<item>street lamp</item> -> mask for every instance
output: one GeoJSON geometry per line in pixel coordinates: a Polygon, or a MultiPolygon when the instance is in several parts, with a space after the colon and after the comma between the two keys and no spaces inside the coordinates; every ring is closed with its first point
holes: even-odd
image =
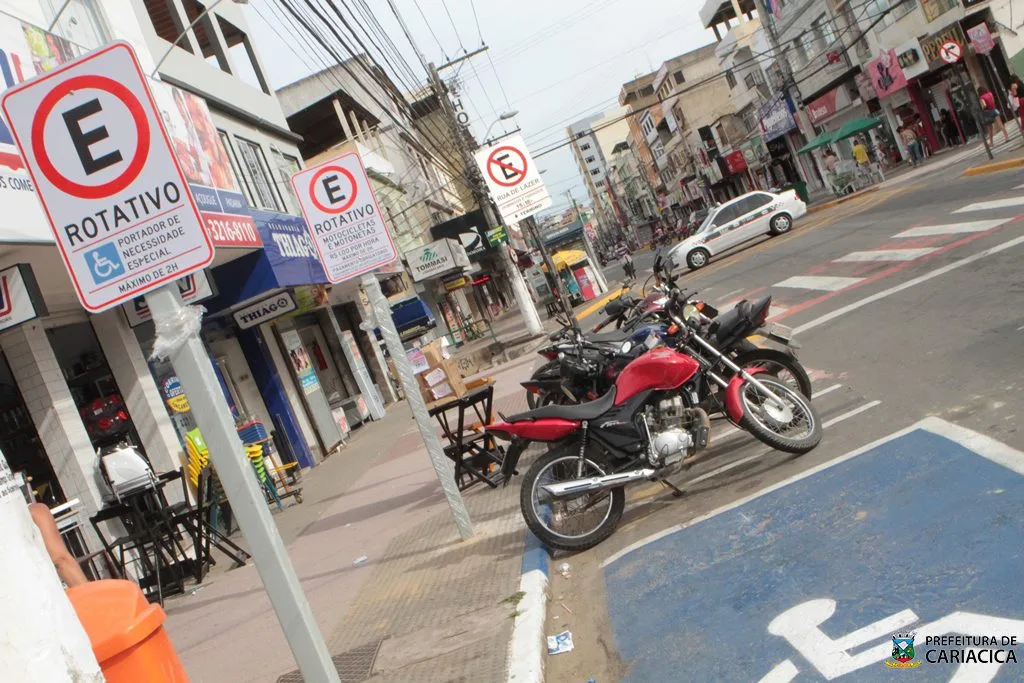
{"type": "Polygon", "coordinates": [[[518,110],[511,110],[501,114],[488,128],[487,131],[483,137],[485,144],[489,137],[491,131],[498,122],[511,119],[518,115],[518,110]]]}
{"type": "MultiPolygon", "coordinates": [[[[211,4],[190,23],[188,27],[181,31],[173,43],[168,48],[157,63],[151,75],[154,79],[157,75],[159,69],[183,37],[210,13],[215,8],[225,0],[216,0],[211,4]]],[[[248,4],[248,0],[231,0],[237,4],[242,5],[248,4]]]]}

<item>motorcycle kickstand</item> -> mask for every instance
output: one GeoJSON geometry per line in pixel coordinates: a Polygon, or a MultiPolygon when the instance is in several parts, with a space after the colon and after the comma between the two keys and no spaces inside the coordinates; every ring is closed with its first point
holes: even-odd
{"type": "Polygon", "coordinates": [[[657,480],[663,485],[672,490],[672,494],[673,498],[680,498],[684,496],[685,492],[664,478],[657,480]]]}

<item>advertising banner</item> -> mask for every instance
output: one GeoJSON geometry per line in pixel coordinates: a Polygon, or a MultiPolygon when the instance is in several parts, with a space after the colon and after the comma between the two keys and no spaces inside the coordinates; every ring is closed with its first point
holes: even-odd
{"type": "Polygon", "coordinates": [[[778,96],[774,99],[760,106],[756,112],[766,141],[774,139],[796,128],[797,124],[790,109],[787,98],[783,96],[778,96]]]}
{"type": "Polygon", "coordinates": [[[895,49],[888,49],[880,52],[879,57],[869,62],[866,68],[878,97],[883,98],[907,87],[907,79],[899,63],[895,49]]]}
{"type": "Polygon", "coordinates": [[[236,183],[227,153],[222,145],[205,101],[201,98],[178,88],[162,83],[152,82],[151,89],[173,147],[213,242],[218,247],[238,247],[255,248],[263,245],[246,200],[236,183]]]}

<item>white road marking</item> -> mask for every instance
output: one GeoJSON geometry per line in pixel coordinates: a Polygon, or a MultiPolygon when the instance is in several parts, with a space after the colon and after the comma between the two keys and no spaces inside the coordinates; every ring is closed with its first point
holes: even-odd
{"type": "Polygon", "coordinates": [[[783,281],[773,284],[774,287],[805,289],[831,291],[837,291],[861,281],[864,278],[844,277],[816,276],[793,276],[783,281]]]}
{"type": "Polygon", "coordinates": [[[831,392],[842,388],[843,384],[835,384],[820,390],[812,392],[813,394],[813,398],[816,399],[831,392]]]}
{"type": "MultiPolygon", "coordinates": [[[[772,450],[765,450],[726,464],[699,476],[685,482],[686,486],[701,482],[738,467],[744,464],[761,458],[774,451],[772,450]]],[[[826,428],[851,418],[880,404],[881,400],[875,400],[839,415],[823,423],[822,428],[826,428]]],[[[835,385],[836,389],[842,385],[835,385]]],[[[820,392],[815,397],[821,396],[820,392]]]]}
{"type": "Polygon", "coordinates": [[[904,249],[856,251],[834,260],[833,262],[865,262],[888,261],[910,261],[921,257],[937,250],[937,248],[920,248],[904,249]]]}
{"type": "Polygon", "coordinates": [[[1024,243],[1024,235],[1008,241],[928,272],[922,275],[830,312],[797,327],[793,330],[794,334],[800,334],[838,318],[846,314],[944,274],[1024,243]]]}
{"type": "Polygon", "coordinates": [[[995,219],[993,220],[986,220],[930,226],[912,228],[892,236],[891,239],[896,239],[954,234],[984,232],[1005,223],[1009,219],[995,219]]]}
{"type": "Polygon", "coordinates": [[[822,423],[822,427],[825,428],[830,427],[836,424],[866,411],[880,404],[881,400],[875,400],[846,412],[822,423]]]}
{"type": "Polygon", "coordinates": [[[759,683],[788,683],[794,679],[800,672],[793,663],[787,659],[777,665],[766,675],[760,679],[759,683]]]}
{"type": "Polygon", "coordinates": [[[988,201],[973,203],[952,212],[953,214],[977,211],[1006,208],[1024,205],[1024,195],[1018,197],[1014,197],[988,201]]]}

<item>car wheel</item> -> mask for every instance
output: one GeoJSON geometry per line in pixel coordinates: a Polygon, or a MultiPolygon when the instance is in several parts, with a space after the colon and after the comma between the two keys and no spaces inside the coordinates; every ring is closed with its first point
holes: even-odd
{"type": "Polygon", "coordinates": [[[792,227],[792,218],[787,214],[782,213],[773,217],[770,222],[770,230],[773,235],[780,235],[788,232],[792,227]]]}
{"type": "Polygon", "coordinates": [[[698,248],[689,252],[686,258],[687,264],[691,270],[695,270],[700,268],[707,264],[710,257],[709,253],[706,249],[698,248]]]}

